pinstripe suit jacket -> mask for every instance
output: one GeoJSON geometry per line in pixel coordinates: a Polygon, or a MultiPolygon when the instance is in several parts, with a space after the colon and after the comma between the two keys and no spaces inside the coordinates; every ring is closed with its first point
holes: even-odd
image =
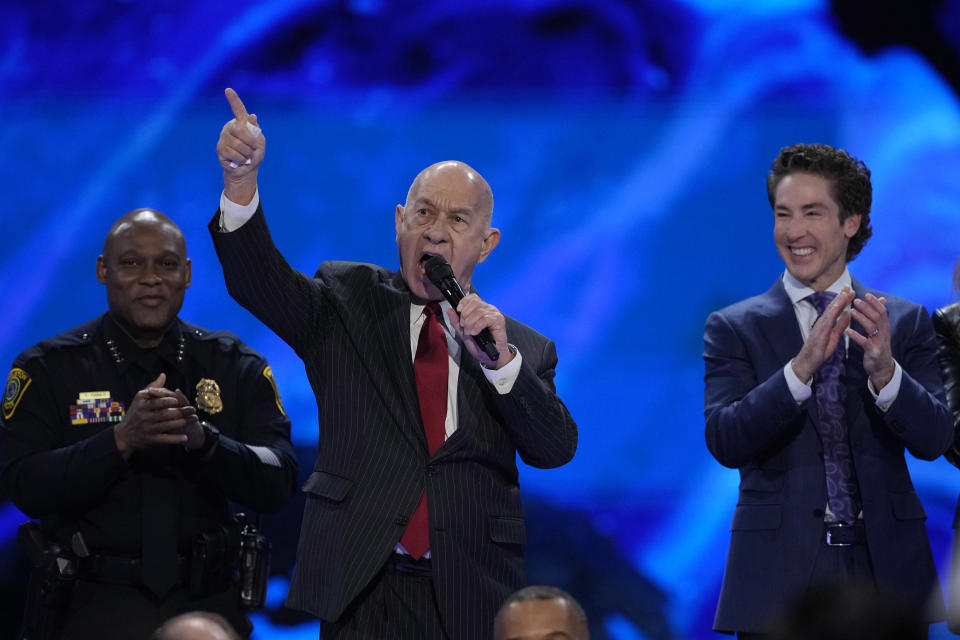
{"type": "Polygon", "coordinates": [[[210,226],[230,294],[293,347],[303,361],[319,407],[318,457],[304,489],[308,493],[288,606],[308,611],[326,620],[335,620],[387,562],[424,490],[428,500],[434,579],[441,617],[450,638],[489,638],[496,609],[509,594],[524,584],[522,555],[525,533],[519,490],[516,452],[529,465],[545,468],[562,465],[574,456],[577,427],[555,391],[553,379],[557,359],[553,343],[531,329],[507,317],[507,337],[523,355],[521,371],[511,392],[500,396],[485,379],[478,363],[464,351],[458,389],[458,428],[431,458],[420,417],[411,357],[409,322],[410,293],[401,275],[371,264],[324,262],[312,279],[292,269],[274,246],[261,209],[242,228],[230,233],[218,232],[219,211],[210,226]]]}

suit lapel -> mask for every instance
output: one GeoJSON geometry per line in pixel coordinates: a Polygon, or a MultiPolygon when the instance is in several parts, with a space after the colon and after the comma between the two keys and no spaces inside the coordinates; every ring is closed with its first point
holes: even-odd
{"type": "MultiPolygon", "coordinates": [[[[454,432],[436,452],[435,457],[445,457],[459,450],[469,441],[468,434],[471,430],[478,427],[480,421],[490,414],[491,408],[480,408],[486,402],[484,394],[488,393],[489,383],[482,371],[479,363],[468,351],[465,346],[461,343],[456,405],[457,409],[457,426],[454,432]]],[[[469,293],[477,293],[476,289],[471,285],[469,293]]]]}
{"type": "Polygon", "coordinates": [[[803,341],[793,305],[783,286],[782,281],[778,280],[770,290],[761,296],[758,317],[759,333],[764,336],[776,357],[775,360],[781,367],[798,353],[802,347],[803,341]]]}
{"type": "Polygon", "coordinates": [[[461,355],[460,370],[458,378],[457,403],[457,429],[443,444],[434,455],[439,458],[445,457],[458,450],[468,441],[468,432],[475,427],[481,415],[475,408],[484,402],[483,393],[483,385],[489,384],[480,369],[479,363],[467,351],[465,347],[461,347],[461,355]]]}
{"type": "Polygon", "coordinates": [[[370,305],[372,312],[371,321],[373,329],[372,333],[376,338],[376,348],[360,350],[368,360],[367,367],[371,372],[385,369],[386,375],[378,392],[386,395],[391,387],[395,389],[402,405],[402,415],[394,416],[400,429],[416,448],[426,451],[427,445],[421,419],[411,356],[410,329],[410,300],[408,291],[399,273],[392,273],[389,279],[374,291],[370,305]]]}
{"type": "MultiPolygon", "coordinates": [[[[798,354],[803,345],[803,339],[793,305],[780,279],[768,292],[761,297],[763,302],[761,309],[760,329],[770,345],[771,349],[776,355],[776,362],[782,367],[798,354]]],[[[819,430],[819,417],[816,402],[811,400],[805,405],[805,412],[819,430]]]]}

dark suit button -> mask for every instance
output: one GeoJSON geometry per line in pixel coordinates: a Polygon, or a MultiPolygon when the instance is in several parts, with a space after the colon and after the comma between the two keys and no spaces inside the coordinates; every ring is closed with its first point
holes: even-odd
{"type": "Polygon", "coordinates": [[[407,525],[409,520],[407,516],[401,515],[395,519],[395,524],[398,526],[405,526],[407,525]]]}
{"type": "Polygon", "coordinates": [[[435,467],[432,463],[425,468],[425,473],[428,477],[436,475],[437,472],[435,467]]]}
{"type": "Polygon", "coordinates": [[[812,512],[814,516],[818,518],[822,518],[824,515],[824,510],[819,508],[815,508],[812,512]]]}

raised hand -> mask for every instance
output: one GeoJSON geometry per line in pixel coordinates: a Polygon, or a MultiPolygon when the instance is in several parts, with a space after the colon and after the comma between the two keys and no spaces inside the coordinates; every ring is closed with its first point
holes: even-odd
{"type": "Polygon", "coordinates": [[[828,306],[812,327],[810,334],[797,356],[793,358],[791,365],[798,379],[805,383],[809,382],[814,373],[835,350],[839,340],[849,326],[851,317],[847,308],[855,297],[855,292],[849,287],[845,287],[828,306]]]}
{"type": "Polygon", "coordinates": [[[166,380],[165,374],[161,373],[158,378],[136,393],[123,420],[114,426],[114,436],[118,451],[126,460],[134,451],[155,445],[176,444],[183,444],[187,442],[187,436],[184,431],[189,423],[197,420],[195,407],[184,405],[175,392],[162,388],[166,380]]]}
{"type": "Polygon", "coordinates": [[[248,204],[256,191],[258,168],[264,157],[266,141],[258,125],[256,114],[248,114],[242,101],[233,89],[227,87],[225,95],[235,117],[223,126],[216,148],[219,162],[223,169],[225,195],[233,202],[243,205],[248,204]]]}
{"type": "Polygon", "coordinates": [[[863,335],[851,328],[846,329],[847,336],[863,348],[864,354],[863,361],[864,369],[871,381],[875,390],[879,392],[892,379],[895,369],[895,363],[892,355],[890,326],[884,298],[878,298],[869,293],[862,299],[857,299],[853,302],[854,308],[851,312],[853,317],[864,329],[867,335],[863,335]]]}

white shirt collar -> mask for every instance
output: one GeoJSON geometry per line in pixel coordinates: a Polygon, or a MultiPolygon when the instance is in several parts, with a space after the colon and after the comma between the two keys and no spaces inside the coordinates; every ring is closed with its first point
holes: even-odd
{"type": "MultiPolygon", "coordinates": [[[[795,278],[789,271],[785,270],[782,279],[785,290],[792,303],[795,305],[800,301],[814,293],[813,289],[805,285],[795,278]]],[[[852,278],[846,266],[843,272],[839,278],[826,289],[827,291],[839,294],[845,286],[852,286],[852,278]]]]}
{"type": "MultiPolygon", "coordinates": [[[[426,305],[416,303],[411,300],[410,309],[410,324],[412,328],[414,324],[422,324],[421,318],[424,314],[424,309],[426,305]]],[[[448,334],[454,336],[456,335],[449,325],[449,318],[447,314],[447,310],[453,307],[445,300],[439,301],[441,312],[441,325],[448,334]]]]}

